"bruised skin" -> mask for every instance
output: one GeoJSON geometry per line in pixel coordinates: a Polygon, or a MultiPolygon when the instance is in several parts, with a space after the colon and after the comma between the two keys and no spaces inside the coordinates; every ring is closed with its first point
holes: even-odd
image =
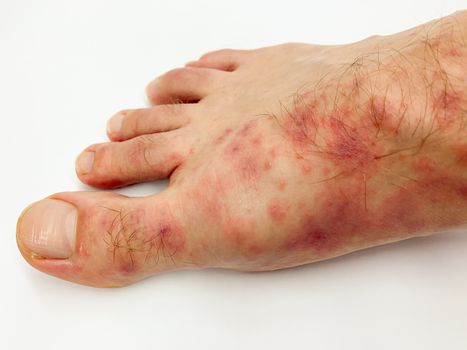
{"type": "Polygon", "coordinates": [[[106,188],[170,176],[170,187],[159,195],[136,200],[110,194],[65,193],[53,196],[78,207],[78,234],[74,252],[69,259],[48,259],[33,255],[19,237],[20,248],[27,261],[42,271],[80,283],[101,286],[125,285],[162,271],[191,267],[220,267],[252,271],[284,268],[329,258],[368,247],[463,226],[467,223],[467,196],[465,124],[467,74],[466,13],[461,12],[451,16],[402,33],[385,37],[372,37],[352,45],[328,46],[289,44],[249,51],[224,51],[208,54],[184,68],[170,72],[148,87],[148,93],[155,106],[147,110],[125,111],[121,130],[108,132],[112,143],[90,146],[87,150],[95,151],[96,160],[92,171],[77,173],[85,183],[106,188]]]}

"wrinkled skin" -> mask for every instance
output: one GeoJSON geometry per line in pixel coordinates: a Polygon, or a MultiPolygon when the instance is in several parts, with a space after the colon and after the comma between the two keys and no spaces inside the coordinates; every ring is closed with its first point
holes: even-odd
{"type": "Polygon", "coordinates": [[[76,245],[70,258],[52,259],[32,253],[19,220],[18,243],[23,256],[39,270],[76,282],[96,286],[122,286],[162,271],[194,267],[220,267],[252,271],[278,269],[329,258],[367,247],[464,226],[467,221],[467,146],[464,127],[467,107],[467,15],[465,11],[401,33],[384,37],[376,36],[350,45],[328,46],[288,44],[248,51],[225,50],[209,53],[179,69],[168,72],[150,84],[147,91],[153,106],[146,109],[124,110],[111,120],[123,120],[120,129],[110,124],[109,135],[111,142],[89,146],[85,151],[95,153],[91,171],[84,171],[79,157],[76,172],[83,182],[104,189],[145,181],[170,177],[170,187],[161,193],[144,198],[129,198],[105,192],[56,194],[50,197],[72,203],[78,210],[76,245]]]}

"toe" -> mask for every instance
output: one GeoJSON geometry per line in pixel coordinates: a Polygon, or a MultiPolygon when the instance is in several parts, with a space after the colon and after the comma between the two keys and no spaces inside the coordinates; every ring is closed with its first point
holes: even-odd
{"type": "Polygon", "coordinates": [[[187,67],[191,67],[208,68],[220,70],[225,71],[233,71],[237,69],[246,59],[252,52],[249,50],[240,50],[224,49],[222,50],[215,51],[204,54],[199,60],[190,62],[186,64],[187,67]]]}
{"type": "Polygon", "coordinates": [[[191,118],[196,112],[196,104],[173,104],[171,105],[163,105],[140,109],[124,110],[114,115],[109,121],[107,125],[107,132],[110,139],[114,141],[121,141],[143,135],[174,130],[188,124],[191,118]]]}
{"type": "Polygon", "coordinates": [[[143,198],[130,198],[112,193],[100,192],[78,192],[57,194],[36,203],[27,208],[18,220],[17,231],[17,242],[22,255],[32,266],[43,272],[78,283],[94,286],[106,287],[126,285],[162,271],[198,265],[192,261],[194,255],[191,247],[196,247],[187,233],[185,221],[168,190],[157,195],[143,198]]]}
{"type": "Polygon", "coordinates": [[[92,186],[103,188],[114,188],[145,181],[166,178],[182,163],[189,152],[189,136],[179,132],[181,130],[141,136],[122,142],[114,142],[92,145],[80,154],[76,162],[76,172],[81,181],[92,186]]]}
{"type": "Polygon", "coordinates": [[[214,69],[202,68],[195,68],[190,67],[186,68],[180,68],[169,71],[160,77],[154,80],[148,85],[146,90],[149,101],[154,104],[187,103],[196,102],[200,100],[204,97],[218,91],[225,83],[228,78],[228,74],[214,69]]]}

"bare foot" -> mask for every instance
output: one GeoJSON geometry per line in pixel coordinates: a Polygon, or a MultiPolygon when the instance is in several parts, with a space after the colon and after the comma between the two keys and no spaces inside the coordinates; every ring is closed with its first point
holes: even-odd
{"type": "Polygon", "coordinates": [[[41,271],[75,282],[96,286],[122,286],[166,270],[195,267],[219,267],[243,270],[269,270],[295,266],[333,257],[363,248],[461,226],[467,222],[467,144],[465,140],[467,68],[467,15],[464,11],[396,35],[369,38],[351,45],[327,46],[288,44],[248,51],[223,50],[207,54],[183,68],[168,72],[148,86],[148,95],[154,106],[143,109],[125,110],[113,116],[108,125],[109,142],[90,146],[77,159],[77,173],[82,182],[102,188],[111,188],[154,179],[170,178],[170,187],[161,193],[143,198],[131,198],[106,192],[80,192],[56,194],[29,207],[18,220],[18,246],[27,261],[41,271]]]}

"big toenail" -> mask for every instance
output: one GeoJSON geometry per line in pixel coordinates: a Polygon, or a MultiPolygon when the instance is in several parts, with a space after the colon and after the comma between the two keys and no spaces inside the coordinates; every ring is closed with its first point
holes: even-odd
{"type": "Polygon", "coordinates": [[[121,129],[124,116],[122,113],[119,113],[110,118],[107,125],[107,130],[108,134],[112,136],[113,135],[115,136],[119,134],[121,129]]]}
{"type": "Polygon", "coordinates": [[[73,254],[76,237],[77,215],[77,210],[73,205],[61,200],[49,199],[45,199],[35,203],[26,209],[22,214],[19,220],[18,229],[18,240],[33,253],[38,256],[46,258],[68,258],[73,254]]]}
{"type": "Polygon", "coordinates": [[[94,157],[94,152],[84,152],[78,157],[76,165],[77,171],[78,173],[82,175],[87,174],[92,172],[94,161],[95,155],[94,157]]]}

